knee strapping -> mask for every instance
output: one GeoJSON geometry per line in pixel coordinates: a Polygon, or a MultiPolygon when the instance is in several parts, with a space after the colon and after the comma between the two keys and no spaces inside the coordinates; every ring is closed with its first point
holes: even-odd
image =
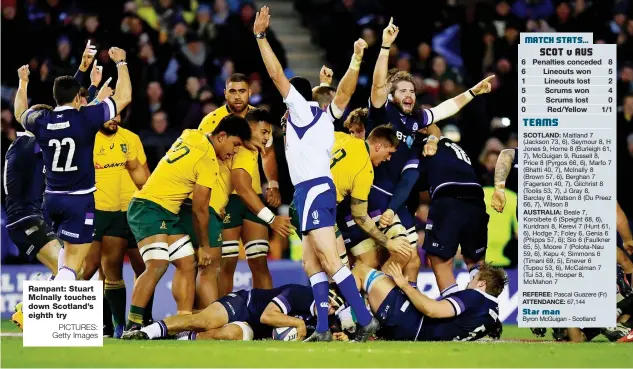
{"type": "Polygon", "coordinates": [[[230,241],[225,241],[223,242],[222,251],[222,258],[227,258],[238,257],[239,255],[239,241],[236,240],[232,241],[234,240],[230,241]]]}
{"type": "Polygon", "coordinates": [[[247,259],[251,259],[261,257],[266,257],[270,248],[268,240],[254,240],[245,244],[245,251],[247,259]]]}
{"type": "Polygon", "coordinates": [[[140,247],[140,252],[143,259],[146,262],[150,260],[169,260],[169,250],[167,242],[155,242],[144,246],[140,247]]]}
{"type": "Polygon", "coordinates": [[[241,328],[242,332],[242,340],[245,341],[252,341],[254,338],[254,333],[252,329],[248,323],[239,321],[235,321],[235,322],[228,323],[227,325],[235,325],[241,328]]]}

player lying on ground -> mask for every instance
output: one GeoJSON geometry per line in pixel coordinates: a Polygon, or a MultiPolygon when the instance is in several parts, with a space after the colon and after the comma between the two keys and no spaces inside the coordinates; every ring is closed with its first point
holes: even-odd
{"type": "Polygon", "coordinates": [[[228,203],[223,223],[223,232],[222,265],[219,278],[220,296],[224,296],[233,290],[233,277],[237,264],[239,253],[239,239],[244,243],[246,258],[253,277],[253,288],[267,289],[272,288],[272,281],[267,263],[267,257],[269,250],[269,227],[282,237],[287,237],[292,229],[289,216],[276,216],[264,203],[262,192],[258,161],[260,151],[263,151],[271,139],[272,128],[270,114],[262,109],[253,108],[246,114],[246,118],[251,128],[252,138],[249,142],[256,146],[251,148],[241,147],[236,154],[227,164],[231,172],[230,180],[234,188],[228,203]]]}
{"type": "MultiPolygon", "coordinates": [[[[244,142],[250,139],[251,133],[247,122],[242,117],[230,116],[223,119],[212,134],[204,134],[197,130],[186,130],[161,160],[143,188],[133,198],[128,209],[128,222],[137,241],[147,268],[135,283],[128,320],[128,330],[142,325],[144,309],[158,282],[171,262],[176,268],[172,284],[172,290],[180,314],[190,314],[194,303],[196,266],[193,247],[178,214],[182,203],[193,192],[193,224],[199,244],[199,264],[205,266],[209,264],[213,255],[201,251],[209,251],[212,246],[221,247],[221,222],[217,215],[210,217],[209,204],[212,191],[216,186],[219,169],[218,160],[228,160],[244,142]],[[220,240],[216,245],[210,245],[211,240],[220,240]],[[209,234],[210,229],[216,234],[209,234]]],[[[219,252],[214,256],[219,257],[219,252]]]]}
{"type": "MultiPolygon", "coordinates": [[[[311,287],[292,284],[266,290],[260,289],[242,290],[231,293],[214,302],[202,312],[196,314],[171,316],[145,327],[138,331],[125,332],[123,339],[136,340],[159,339],[178,334],[179,339],[194,340],[249,340],[271,338],[273,329],[277,327],[295,327],[297,331],[297,340],[302,340],[307,334],[306,324],[311,325],[316,315],[316,310],[311,287]]],[[[342,303],[342,299],[331,289],[329,296],[330,304],[327,314],[331,315],[342,303]]]]}
{"type": "Polygon", "coordinates": [[[303,233],[303,253],[305,269],[310,278],[316,305],[318,321],[315,333],[307,340],[314,341],[328,341],[333,338],[328,325],[328,275],[333,278],[346,302],[354,309],[360,327],[357,331],[356,339],[363,341],[378,330],[379,325],[366,308],[349,269],[343,265],[337,252],[335,230],[336,195],[330,172],[330,155],[334,140],[333,120],[343,115],[339,107],[332,106],[326,113],[312,99],[312,89],[309,81],[301,77],[295,77],[290,81],[286,78],[283,69],[266,38],[266,32],[270,21],[269,8],[263,7],[257,14],[253,30],[268,74],[284,99],[289,111],[285,150],[291,179],[295,189],[294,199],[301,221],[299,232],[303,233]]]}
{"type": "MultiPolygon", "coordinates": [[[[437,151],[433,156],[422,156],[418,170],[413,172],[399,183],[389,205],[389,209],[399,209],[404,203],[408,194],[420,176],[424,188],[428,188],[431,197],[431,201],[423,248],[428,254],[442,296],[446,296],[458,290],[453,271],[453,259],[459,247],[469,270],[484,259],[487,243],[487,230],[489,217],[486,211],[483,190],[471,165],[470,159],[461,147],[443,136],[439,141],[437,151]]],[[[383,214],[380,224],[390,224],[389,216],[395,213],[391,211],[383,214]]]]}
{"type": "Polygon", "coordinates": [[[356,262],[353,272],[357,282],[367,294],[371,310],[381,323],[380,337],[388,340],[409,341],[448,341],[452,340],[471,341],[479,339],[495,331],[499,326],[499,310],[497,298],[509,280],[504,269],[493,267],[489,264],[483,264],[464,290],[456,292],[439,301],[427,297],[416,288],[411,286],[399,267],[393,262],[385,267],[392,278],[380,271],[366,266],[361,262],[356,262]]]}

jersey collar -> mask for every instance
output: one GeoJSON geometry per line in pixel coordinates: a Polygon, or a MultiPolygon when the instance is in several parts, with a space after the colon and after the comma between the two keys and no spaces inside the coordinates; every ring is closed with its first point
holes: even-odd
{"type": "Polygon", "coordinates": [[[74,109],[73,107],[69,106],[58,106],[54,108],[54,111],[61,111],[74,109]]]}
{"type": "Polygon", "coordinates": [[[365,142],[365,147],[367,151],[367,153],[370,153],[370,148],[366,140],[365,142]]]}
{"type": "Polygon", "coordinates": [[[474,290],[478,292],[488,299],[498,304],[498,299],[495,297],[485,292],[475,288],[474,290]]]}

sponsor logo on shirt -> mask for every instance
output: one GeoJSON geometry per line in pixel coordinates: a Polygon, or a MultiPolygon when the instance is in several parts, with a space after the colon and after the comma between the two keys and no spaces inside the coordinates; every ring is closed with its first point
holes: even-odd
{"type": "Polygon", "coordinates": [[[65,129],[70,127],[70,122],[68,121],[64,122],[56,123],[50,123],[47,125],[47,129],[50,130],[58,130],[65,129]]]}
{"type": "Polygon", "coordinates": [[[79,234],[66,231],[67,230],[63,230],[60,232],[64,235],[75,238],[79,238],[79,234]]]}

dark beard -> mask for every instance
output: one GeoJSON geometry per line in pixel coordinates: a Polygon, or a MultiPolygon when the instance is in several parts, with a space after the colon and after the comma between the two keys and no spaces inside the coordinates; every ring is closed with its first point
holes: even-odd
{"type": "Polygon", "coordinates": [[[100,128],[100,132],[105,135],[109,136],[114,134],[117,132],[118,128],[118,126],[113,130],[109,128],[103,126],[100,128]]]}

